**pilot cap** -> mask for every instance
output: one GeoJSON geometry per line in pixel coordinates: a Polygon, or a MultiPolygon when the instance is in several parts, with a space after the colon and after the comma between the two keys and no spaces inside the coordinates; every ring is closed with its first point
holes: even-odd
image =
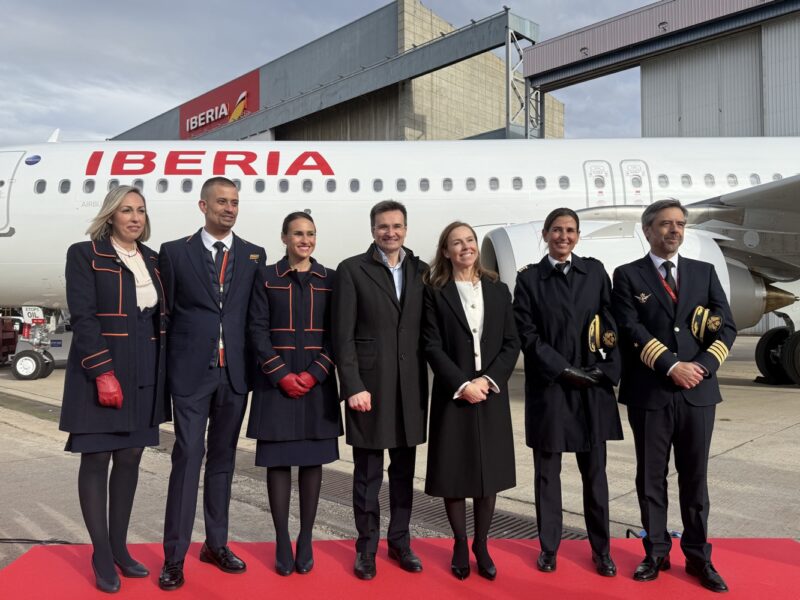
{"type": "Polygon", "coordinates": [[[617,334],[613,327],[611,320],[605,314],[595,314],[589,322],[588,331],[588,348],[591,353],[594,353],[601,349],[612,350],[617,344],[617,334]]]}
{"type": "Polygon", "coordinates": [[[693,336],[700,342],[706,341],[706,337],[710,334],[715,334],[720,330],[723,324],[722,316],[710,314],[710,310],[703,306],[697,306],[692,314],[691,325],[691,331],[693,336]]]}

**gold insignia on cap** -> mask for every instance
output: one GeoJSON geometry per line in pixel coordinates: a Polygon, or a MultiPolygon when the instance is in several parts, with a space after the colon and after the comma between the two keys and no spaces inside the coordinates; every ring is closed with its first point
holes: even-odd
{"type": "Polygon", "coordinates": [[[616,335],[614,331],[609,330],[604,332],[602,340],[605,347],[609,349],[613,349],[617,344],[617,340],[616,335]]]}
{"type": "Polygon", "coordinates": [[[718,316],[711,316],[707,321],[706,326],[707,330],[711,332],[715,332],[719,331],[722,325],[722,318],[718,316]]]}
{"type": "Polygon", "coordinates": [[[652,294],[646,294],[643,292],[638,295],[639,296],[634,296],[635,300],[636,298],[640,303],[645,304],[649,299],[652,294]]]}
{"type": "Polygon", "coordinates": [[[597,351],[600,345],[600,318],[599,314],[595,314],[589,324],[588,333],[588,345],[589,351],[593,353],[597,351]]]}

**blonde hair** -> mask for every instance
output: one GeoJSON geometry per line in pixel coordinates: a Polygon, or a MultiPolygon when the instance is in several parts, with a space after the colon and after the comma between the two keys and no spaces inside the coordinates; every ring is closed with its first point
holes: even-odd
{"type": "MultiPolygon", "coordinates": [[[[140,196],[146,208],[146,201],[142,193],[138,188],[132,186],[120,185],[109,191],[104,200],[101,209],[92,221],[86,231],[92,241],[97,241],[109,238],[112,230],[112,226],[109,222],[122,203],[123,200],[127,194],[134,193],[140,196]]],[[[149,239],[151,230],[149,216],[146,212],[145,217],[145,223],[142,233],[136,241],[146,242],[149,239]]]]}
{"type": "MultiPolygon", "coordinates": [[[[435,288],[442,288],[453,279],[453,269],[451,261],[443,255],[446,250],[449,236],[456,228],[463,227],[468,228],[477,242],[478,238],[473,228],[465,222],[455,221],[446,226],[440,236],[435,256],[431,263],[430,268],[423,276],[424,283],[435,288]]],[[[499,276],[493,271],[482,266],[480,255],[480,251],[478,248],[476,260],[473,266],[473,275],[479,279],[484,276],[494,282],[498,280],[499,276]]]]}

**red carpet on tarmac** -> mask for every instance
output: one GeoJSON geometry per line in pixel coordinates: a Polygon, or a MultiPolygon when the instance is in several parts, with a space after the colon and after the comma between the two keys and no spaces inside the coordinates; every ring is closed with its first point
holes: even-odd
{"type": "MultiPolygon", "coordinates": [[[[381,543],[377,563],[377,577],[370,582],[360,581],[353,575],[354,545],[352,540],[314,542],[315,566],[311,574],[282,577],[273,572],[274,543],[231,543],[232,549],[249,565],[246,574],[229,575],[197,559],[201,544],[193,543],[185,564],[186,583],[178,592],[162,592],[156,584],[163,557],[160,544],[131,545],[131,553],[152,571],[146,579],[123,579],[119,598],[177,600],[181,598],[206,599],[360,599],[480,599],[531,598],[556,599],[667,598],[671,600],[717,597],[685,573],[682,552],[675,546],[672,553],[672,569],[662,573],[655,582],[635,583],[630,576],[643,555],[639,540],[613,540],[612,553],[620,572],[616,578],[602,578],[594,572],[587,541],[563,541],[558,556],[558,570],[550,575],[538,572],[534,566],[539,544],[531,540],[490,540],[490,549],[499,571],[494,583],[478,577],[473,559],[471,577],[458,582],[450,573],[451,539],[413,539],[413,548],[424,562],[424,573],[408,574],[387,558],[385,542],[381,543]]],[[[714,563],[732,590],[725,599],[737,598],[779,600],[800,598],[800,543],[787,539],[714,539],[714,563]]],[[[48,599],[109,597],[95,589],[90,563],[90,545],[35,547],[0,572],[0,599],[48,599]]]]}

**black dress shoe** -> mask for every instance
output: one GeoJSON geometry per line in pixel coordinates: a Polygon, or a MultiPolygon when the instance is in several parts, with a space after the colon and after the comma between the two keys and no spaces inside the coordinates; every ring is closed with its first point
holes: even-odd
{"type": "Polygon", "coordinates": [[[233,553],[228,546],[224,546],[216,550],[212,550],[205,542],[199,556],[201,562],[209,563],[215,565],[224,572],[234,574],[240,574],[246,572],[246,564],[233,553]]]}
{"type": "Polygon", "coordinates": [[[184,583],[183,564],[185,563],[182,561],[165,561],[160,574],[159,581],[159,586],[162,590],[171,591],[179,589],[184,583]]]}
{"type": "Polygon", "coordinates": [[[451,561],[451,571],[455,577],[462,581],[470,576],[469,555],[467,541],[467,537],[455,537],[454,541],[453,554],[451,561]]]}
{"type": "Polygon", "coordinates": [[[114,561],[115,565],[119,568],[123,576],[129,578],[143,578],[148,576],[150,572],[144,565],[134,560],[131,564],[123,564],[115,558],[114,561]]]}
{"type": "Polygon", "coordinates": [[[595,565],[597,573],[606,577],[613,577],[617,575],[617,569],[615,564],[609,554],[599,555],[593,552],[592,555],[592,560],[595,565]]]}
{"type": "Polygon", "coordinates": [[[107,578],[99,574],[94,559],[94,555],[92,555],[91,563],[95,577],[97,589],[107,593],[117,593],[120,589],[120,580],[115,571],[112,578],[107,578]]]}
{"type": "Polygon", "coordinates": [[[421,572],[423,569],[421,561],[409,547],[401,549],[390,546],[388,550],[388,557],[397,561],[401,567],[403,569],[409,572],[421,572]]]}
{"type": "Polygon", "coordinates": [[[359,579],[366,580],[370,580],[374,578],[376,574],[375,555],[374,553],[364,552],[366,553],[357,552],[354,567],[354,573],[359,579]]]}
{"type": "Polygon", "coordinates": [[[555,572],[557,565],[556,554],[555,552],[541,551],[537,559],[537,567],[539,571],[546,572],[555,572]]]}
{"type": "Polygon", "coordinates": [[[711,562],[701,563],[695,563],[687,561],[685,569],[687,574],[699,578],[701,584],[706,588],[712,591],[721,593],[729,591],[728,587],[711,562]]]}
{"type": "Polygon", "coordinates": [[[665,571],[671,568],[669,555],[662,557],[652,557],[648,555],[641,562],[637,567],[633,576],[634,580],[643,582],[655,580],[658,577],[659,571],[665,571]]]}
{"type": "Polygon", "coordinates": [[[472,550],[475,556],[478,568],[478,574],[483,577],[490,580],[494,580],[497,575],[496,567],[488,552],[487,541],[486,537],[481,540],[477,539],[473,539],[472,550]]]}

